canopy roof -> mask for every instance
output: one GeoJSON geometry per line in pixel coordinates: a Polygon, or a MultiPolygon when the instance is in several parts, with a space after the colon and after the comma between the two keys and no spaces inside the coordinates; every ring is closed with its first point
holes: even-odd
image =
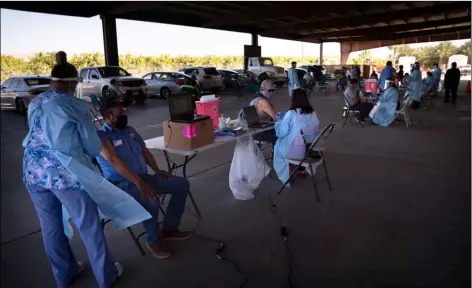
{"type": "Polygon", "coordinates": [[[122,19],[163,23],[248,33],[256,33],[262,36],[315,43],[326,42],[351,42],[393,40],[405,41],[411,43],[411,39],[420,37],[424,40],[436,41],[443,40],[466,39],[471,37],[471,24],[470,11],[471,5],[469,1],[461,2],[446,1],[434,2],[381,1],[365,2],[360,1],[346,2],[266,2],[249,1],[245,2],[226,2],[222,1],[208,2],[102,2],[1,2],[0,8],[83,17],[91,17],[103,14],[122,19]]]}

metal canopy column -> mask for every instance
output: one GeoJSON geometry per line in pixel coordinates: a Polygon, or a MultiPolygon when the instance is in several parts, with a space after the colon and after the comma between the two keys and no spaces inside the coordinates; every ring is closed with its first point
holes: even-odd
{"type": "Polygon", "coordinates": [[[251,57],[261,57],[261,48],[258,44],[258,36],[260,36],[256,33],[251,33],[251,45],[244,45],[244,70],[248,69],[248,58],[251,57]]]}
{"type": "Polygon", "coordinates": [[[258,46],[258,34],[256,33],[252,33],[251,36],[251,45],[254,46],[258,46]]]}
{"type": "Polygon", "coordinates": [[[319,61],[319,65],[322,66],[323,64],[323,42],[321,42],[320,45],[320,50],[319,61]]]}
{"type": "Polygon", "coordinates": [[[105,60],[105,64],[111,66],[119,66],[119,59],[118,50],[117,37],[116,22],[116,18],[112,16],[106,15],[101,15],[103,34],[104,46],[105,60]]]}

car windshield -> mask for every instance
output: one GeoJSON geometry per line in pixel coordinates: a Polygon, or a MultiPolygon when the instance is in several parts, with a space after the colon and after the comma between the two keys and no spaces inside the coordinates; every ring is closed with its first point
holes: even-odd
{"type": "Polygon", "coordinates": [[[28,86],[39,85],[49,85],[51,81],[51,79],[47,78],[24,78],[24,79],[28,85],[28,86]]]}
{"type": "Polygon", "coordinates": [[[127,72],[127,71],[120,67],[99,67],[98,70],[100,74],[103,78],[113,77],[120,76],[131,76],[131,74],[127,72]]]}
{"type": "Polygon", "coordinates": [[[206,75],[220,75],[217,70],[216,68],[212,67],[208,68],[205,68],[203,69],[206,75]]]}
{"type": "Polygon", "coordinates": [[[260,65],[263,66],[273,66],[273,62],[271,58],[260,58],[260,65]]]}

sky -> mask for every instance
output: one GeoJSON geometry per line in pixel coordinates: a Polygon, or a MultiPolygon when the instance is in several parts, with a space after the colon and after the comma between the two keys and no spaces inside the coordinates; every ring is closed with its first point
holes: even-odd
{"type": "MultiPolygon", "coordinates": [[[[63,50],[69,55],[95,52],[104,53],[101,20],[98,16],[90,18],[85,18],[44,14],[1,9],[0,22],[1,31],[0,44],[1,53],[18,56],[28,56],[38,52],[49,52],[63,50]]],[[[117,19],[118,46],[119,54],[127,54],[149,56],[157,56],[165,54],[173,56],[179,55],[202,56],[206,55],[231,56],[243,56],[243,45],[251,44],[251,35],[249,34],[199,28],[117,19]]],[[[319,56],[319,44],[307,43],[269,38],[259,37],[259,43],[261,47],[263,56],[278,56],[315,57],[319,56]]],[[[325,56],[340,56],[340,43],[324,43],[323,50],[325,56]]],[[[385,58],[388,54],[388,49],[384,48],[371,49],[373,58],[385,58]]],[[[354,57],[360,53],[353,52],[350,57],[354,57]]],[[[458,46],[466,40],[456,41],[458,46]]],[[[413,45],[431,45],[435,43],[413,45]]]]}

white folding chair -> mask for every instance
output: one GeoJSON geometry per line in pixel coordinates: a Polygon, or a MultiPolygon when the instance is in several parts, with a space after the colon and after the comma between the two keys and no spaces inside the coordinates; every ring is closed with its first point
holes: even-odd
{"type": "Polygon", "coordinates": [[[410,118],[408,112],[408,108],[412,101],[412,99],[410,98],[406,98],[408,99],[404,100],[400,110],[395,111],[395,120],[399,115],[403,115],[406,126],[408,129],[410,125],[411,126],[410,118]]]}
{"type": "Polygon", "coordinates": [[[304,167],[307,171],[308,170],[312,180],[316,196],[317,202],[320,202],[315,175],[313,168],[323,165],[326,177],[324,178],[328,181],[329,190],[332,191],[332,188],[325,159],[323,152],[324,150],[324,145],[325,141],[329,136],[332,132],[335,126],[335,123],[332,123],[324,128],[309,147],[303,159],[285,159],[288,164],[296,165],[296,167],[293,171],[289,176],[288,180],[284,184],[278,193],[279,195],[300,167],[304,167]]]}

